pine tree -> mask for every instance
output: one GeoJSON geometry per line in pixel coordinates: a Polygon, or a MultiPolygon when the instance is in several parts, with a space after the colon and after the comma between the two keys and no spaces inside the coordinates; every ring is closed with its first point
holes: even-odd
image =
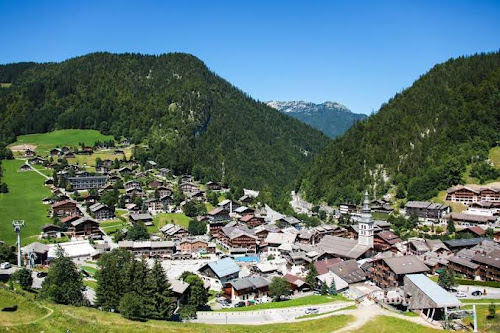
{"type": "Polygon", "coordinates": [[[328,293],[330,295],[337,295],[337,290],[336,286],[335,279],[332,279],[332,280],[328,293]]]}
{"type": "Polygon", "coordinates": [[[329,290],[327,285],[325,284],[327,283],[321,283],[321,287],[320,291],[321,295],[327,295],[329,290]]]}
{"type": "Polygon", "coordinates": [[[151,298],[151,312],[149,317],[153,319],[162,319],[167,320],[171,318],[175,306],[175,302],[171,296],[170,289],[170,284],[161,264],[159,260],[155,260],[154,264],[148,275],[148,283],[149,295],[151,298]]]}
{"type": "Polygon", "coordinates": [[[309,266],[309,271],[306,277],[306,281],[309,286],[313,289],[315,288],[317,284],[316,279],[318,275],[318,273],[313,263],[312,262],[309,266]]]}
{"type": "Polygon", "coordinates": [[[107,311],[117,310],[121,299],[126,291],[126,287],[124,279],[127,269],[133,259],[129,251],[122,249],[116,249],[111,252],[103,254],[99,259],[98,263],[99,269],[96,274],[97,284],[95,305],[107,311]]]}
{"type": "Polygon", "coordinates": [[[206,305],[208,299],[208,295],[204,287],[203,281],[196,275],[193,274],[186,277],[184,281],[190,285],[190,290],[188,300],[188,304],[198,309],[199,309],[206,305]]]}
{"type": "Polygon", "coordinates": [[[61,304],[76,305],[82,305],[86,303],[83,293],[84,287],[81,275],[76,266],[71,259],[65,256],[61,248],[60,247],[56,259],[52,260],[48,274],[42,284],[42,288],[38,295],[41,298],[47,299],[61,304]]]}
{"type": "Polygon", "coordinates": [[[447,231],[446,229],[447,234],[450,234],[448,235],[455,233],[456,230],[454,220],[451,218],[450,218],[447,223],[447,231]]]}

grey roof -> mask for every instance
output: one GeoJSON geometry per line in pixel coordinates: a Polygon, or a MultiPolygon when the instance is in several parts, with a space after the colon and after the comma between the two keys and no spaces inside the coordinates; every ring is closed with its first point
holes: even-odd
{"type": "Polygon", "coordinates": [[[479,254],[472,258],[473,261],[476,262],[490,266],[497,267],[495,268],[500,268],[500,250],[497,249],[490,252],[486,254],[479,254]]]}
{"type": "Polygon", "coordinates": [[[189,285],[188,283],[178,280],[175,279],[170,281],[170,290],[174,292],[175,293],[183,295],[182,294],[188,289],[189,285]]]}
{"type": "Polygon", "coordinates": [[[219,278],[227,276],[232,274],[237,273],[241,270],[240,269],[236,262],[231,258],[227,257],[207,264],[214,272],[219,278]]]}
{"type": "Polygon", "coordinates": [[[148,213],[131,213],[129,217],[134,220],[136,221],[139,220],[149,220],[154,218],[148,213]]]}
{"type": "Polygon", "coordinates": [[[409,201],[406,205],[405,207],[408,208],[428,209],[437,210],[444,210],[448,209],[448,206],[444,204],[435,203],[431,202],[415,201],[409,201]]]}
{"type": "Polygon", "coordinates": [[[297,235],[298,234],[286,233],[281,233],[269,232],[265,240],[266,243],[273,244],[281,244],[288,243],[293,244],[297,235]]]}
{"type": "Polygon", "coordinates": [[[31,252],[38,253],[45,253],[49,251],[49,246],[45,244],[37,242],[34,242],[22,248],[22,252],[26,254],[31,252]]]}
{"type": "Polygon", "coordinates": [[[318,245],[319,248],[328,253],[347,258],[357,259],[370,249],[368,246],[358,244],[357,240],[339,237],[337,236],[327,235],[322,238],[318,245]]]}
{"type": "Polygon", "coordinates": [[[82,217],[78,219],[71,222],[70,224],[75,227],[85,222],[90,221],[92,223],[98,224],[99,223],[86,217],[82,217]]]}
{"type": "Polygon", "coordinates": [[[462,247],[473,246],[478,244],[485,240],[487,240],[487,238],[472,238],[468,239],[461,239],[449,240],[445,240],[444,243],[449,247],[462,247]]]}
{"type": "Polygon", "coordinates": [[[397,257],[385,258],[383,259],[393,272],[397,274],[404,274],[417,273],[429,271],[429,268],[425,264],[419,257],[415,256],[403,256],[401,257],[397,257]]]}
{"type": "Polygon", "coordinates": [[[270,281],[263,277],[259,276],[249,276],[251,277],[246,277],[244,278],[231,280],[229,283],[233,286],[234,289],[239,290],[253,288],[261,288],[266,287],[270,285],[270,281]]]}
{"type": "MultiPolygon", "coordinates": [[[[409,274],[404,277],[409,280],[419,289],[434,303],[436,307],[440,308],[447,307],[458,307],[462,305],[462,304],[456,297],[445,290],[436,283],[431,280],[423,274],[409,274]]],[[[415,307],[410,305],[411,308],[417,308],[415,307]]]]}
{"type": "Polygon", "coordinates": [[[282,220],[288,223],[289,224],[293,225],[296,224],[300,224],[298,223],[302,222],[293,216],[286,216],[281,219],[282,220]]]}
{"type": "Polygon", "coordinates": [[[479,266],[479,265],[470,261],[470,259],[465,258],[457,256],[453,256],[448,258],[448,261],[463,266],[473,269],[477,269],[479,266]]]}
{"type": "Polygon", "coordinates": [[[89,207],[89,210],[92,212],[96,212],[102,209],[110,209],[109,207],[99,202],[97,202],[89,207]]]}
{"type": "Polygon", "coordinates": [[[256,239],[257,239],[254,232],[252,230],[245,226],[225,226],[221,228],[223,233],[229,238],[232,239],[242,236],[242,235],[256,239]]]}
{"type": "Polygon", "coordinates": [[[421,240],[414,240],[410,242],[415,248],[417,251],[421,251],[425,252],[429,251],[429,249],[425,241],[421,240]]]}
{"type": "Polygon", "coordinates": [[[358,265],[357,261],[353,259],[344,261],[332,264],[328,266],[328,269],[334,273],[342,279],[349,284],[358,282],[363,281],[366,279],[365,273],[363,271],[358,265]]]}

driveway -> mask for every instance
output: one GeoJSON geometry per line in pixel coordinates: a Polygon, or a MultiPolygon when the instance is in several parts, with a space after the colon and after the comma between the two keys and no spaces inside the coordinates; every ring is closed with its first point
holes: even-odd
{"type": "MultiPolygon", "coordinates": [[[[481,286],[463,285],[459,285],[456,289],[461,292],[465,293],[466,295],[465,299],[500,299],[500,288],[486,287],[481,286]],[[478,296],[472,296],[471,293],[477,290],[482,292],[486,291],[486,295],[478,296]]],[[[450,294],[454,295],[457,293],[452,293],[450,294]]]]}

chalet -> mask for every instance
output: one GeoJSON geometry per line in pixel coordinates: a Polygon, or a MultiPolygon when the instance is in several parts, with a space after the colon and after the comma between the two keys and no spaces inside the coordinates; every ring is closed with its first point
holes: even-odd
{"type": "Polygon", "coordinates": [[[361,282],[366,280],[366,276],[364,271],[360,268],[356,260],[352,259],[350,260],[342,261],[335,263],[328,266],[328,270],[332,272],[349,284],[361,282]]]}
{"type": "Polygon", "coordinates": [[[466,213],[471,214],[479,215],[492,216],[499,216],[500,214],[500,202],[494,202],[480,201],[478,202],[473,202],[469,204],[466,213]]]}
{"type": "Polygon", "coordinates": [[[169,176],[170,174],[170,170],[166,168],[161,168],[157,171],[159,171],[160,176],[165,177],[165,178],[169,176]]]}
{"type": "Polygon", "coordinates": [[[256,216],[252,214],[247,214],[240,218],[239,221],[247,225],[248,228],[252,229],[261,225],[265,224],[265,220],[264,217],[256,216]]]}
{"type": "Polygon", "coordinates": [[[235,209],[234,208],[234,213],[239,214],[237,215],[243,216],[248,214],[252,214],[256,211],[254,209],[246,207],[247,206],[241,206],[235,209]]]}
{"type": "Polygon", "coordinates": [[[479,275],[483,280],[490,281],[495,281],[500,282],[500,249],[496,249],[487,253],[480,253],[473,257],[471,261],[474,263],[479,264],[479,275]]]}
{"type": "Polygon", "coordinates": [[[421,255],[429,251],[429,249],[425,241],[423,240],[412,240],[407,243],[408,251],[408,252],[413,255],[421,255]]]}
{"type": "Polygon", "coordinates": [[[313,263],[317,271],[318,275],[321,275],[327,273],[329,270],[329,266],[343,261],[342,259],[338,258],[330,258],[332,259],[319,260],[315,260],[313,263]]]}
{"type": "Polygon", "coordinates": [[[456,232],[456,235],[465,236],[463,235],[468,235],[471,237],[467,237],[465,238],[484,237],[486,233],[486,232],[484,229],[478,226],[471,226],[473,227],[468,227],[463,229],[456,232]]]}
{"type": "Polygon", "coordinates": [[[269,232],[264,242],[267,244],[267,250],[269,255],[280,255],[280,252],[279,247],[283,245],[284,244],[290,244],[290,245],[294,243],[297,236],[297,234],[293,233],[283,233],[269,232]]]}
{"type": "Polygon", "coordinates": [[[54,185],[54,181],[53,178],[49,178],[45,180],[44,183],[45,186],[50,186],[54,185]]]}
{"type": "Polygon", "coordinates": [[[140,222],[144,223],[144,225],[149,226],[153,226],[153,217],[148,213],[131,213],[129,216],[129,220],[132,224],[140,222]]]}
{"type": "Polygon", "coordinates": [[[256,252],[257,246],[257,242],[258,238],[253,231],[244,226],[235,227],[231,226],[225,226],[221,228],[221,232],[218,233],[217,238],[221,245],[228,249],[232,249],[236,248],[241,249],[245,249],[249,252],[256,252]]]}
{"type": "Polygon", "coordinates": [[[181,307],[183,304],[187,304],[188,298],[187,299],[188,291],[190,286],[188,283],[175,279],[174,279],[170,281],[170,297],[173,297],[175,300],[177,309],[181,307]]]}
{"type": "Polygon", "coordinates": [[[318,239],[318,233],[314,230],[301,230],[297,235],[297,239],[295,240],[299,243],[304,244],[313,244],[317,243],[318,239]]]}
{"type": "Polygon", "coordinates": [[[323,237],[319,243],[318,242],[318,247],[324,252],[332,257],[339,257],[345,259],[359,259],[367,257],[371,254],[371,248],[368,246],[360,244],[356,240],[334,236],[326,235],[328,236],[323,237]]]}
{"type": "Polygon", "coordinates": [[[196,192],[191,194],[191,199],[194,200],[201,202],[205,201],[205,193],[202,191],[198,191],[196,192]]]}
{"type": "Polygon", "coordinates": [[[52,216],[57,217],[63,217],[73,215],[81,215],[81,213],[75,202],[67,200],[63,200],[53,204],[51,208],[52,210],[52,216]]]}
{"type": "Polygon", "coordinates": [[[181,183],[192,183],[194,181],[194,177],[191,175],[182,175],[181,178],[181,183]]]}
{"type": "Polygon", "coordinates": [[[124,184],[124,187],[126,191],[135,190],[142,191],[142,189],[139,181],[137,180],[130,180],[124,184]]]}
{"type": "Polygon", "coordinates": [[[202,266],[198,271],[203,280],[210,283],[210,288],[216,290],[221,290],[224,285],[228,282],[234,279],[237,279],[239,275],[240,269],[236,262],[231,258],[227,257],[213,262],[208,263],[202,266]]]}
{"type": "Polygon", "coordinates": [[[224,297],[232,301],[233,302],[258,300],[265,296],[267,296],[269,291],[270,281],[264,277],[258,276],[250,276],[244,278],[234,279],[228,282],[224,286],[224,297]]]}
{"type": "Polygon", "coordinates": [[[114,164],[114,163],[115,162],[110,159],[105,159],[101,161],[101,165],[109,168],[112,168],[114,164]]]}
{"type": "Polygon", "coordinates": [[[99,166],[95,168],[95,172],[99,174],[104,174],[104,175],[109,173],[110,172],[110,168],[105,166],[101,166],[103,165],[99,166]]]}
{"type": "Polygon", "coordinates": [[[133,171],[130,167],[126,166],[122,167],[118,169],[118,173],[123,177],[124,176],[130,175],[133,171]]]}
{"type": "Polygon", "coordinates": [[[225,221],[230,220],[229,211],[223,208],[219,207],[217,207],[208,213],[208,216],[214,221],[225,221]]]}
{"type": "Polygon", "coordinates": [[[80,151],[80,153],[87,155],[92,155],[93,153],[93,148],[88,146],[83,147],[80,151]]]}
{"type": "Polygon", "coordinates": [[[500,187],[492,186],[465,185],[459,185],[447,190],[446,200],[457,202],[460,202],[468,204],[474,202],[484,201],[489,202],[500,202],[500,187]]]}
{"type": "Polygon", "coordinates": [[[116,175],[110,175],[109,177],[108,175],[107,181],[112,185],[113,185],[119,181],[121,181],[121,177],[120,177],[116,175]]]}
{"type": "Polygon", "coordinates": [[[243,195],[243,196],[238,199],[238,200],[241,204],[248,205],[252,203],[253,199],[253,198],[247,195],[243,195]]]}
{"type": "Polygon", "coordinates": [[[166,196],[172,196],[173,193],[171,189],[167,187],[163,186],[159,186],[157,189],[158,193],[160,198],[166,196]]]}
{"type": "Polygon", "coordinates": [[[293,227],[297,229],[298,229],[301,222],[301,221],[296,218],[292,216],[286,216],[282,218],[281,218],[276,221],[276,224],[280,227],[293,227]]]}
{"type": "Polygon", "coordinates": [[[125,154],[124,150],[119,149],[115,149],[113,152],[114,155],[125,155],[125,154]]]}
{"type": "Polygon", "coordinates": [[[481,225],[486,227],[494,225],[497,221],[497,217],[493,216],[482,215],[478,215],[465,213],[452,213],[448,215],[447,214],[446,219],[452,219],[456,223],[462,226],[476,226],[481,225]]]}
{"type": "Polygon", "coordinates": [[[479,244],[480,244],[485,240],[487,240],[487,238],[471,238],[469,239],[463,239],[447,240],[443,241],[446,246],[452,251],[455,253],[463,249],[468,249],[474,247],[479,244]]]}
{"type": "Polygon", "coordinates": [[[35,156],[35,157],[29,160],[29,163],[33,165],[42,165],[46,164],[47,160],[39,156],[35,156]]]}
{"type": "Polygon", "coordinates": [[[390,231],[383,231],[376,233],[374,236],[374,246],[375,250],[381,252],[389,250],[392,246],[393,247],[395,244],[403,242],[402,241],[397,235],[390,231]]]}
{"type": "Polygon", "coordinates": [[[146,162],[146,166],[149,168],[155,168],[157,167],[157,163],[155,161],[149,160],[147,161],[146,162]]]}
{"type": "Polygon", "coordinates": [[[265,240],[270,232],[277,233],[281,232],[280,231],[275,225],[267,224],[262,224],[264,225],[257,226],[254,231],[260,242],[260,245],[266,244],[265,240]]]}
{"type": "Polygon", "coordinates": [[[179,250],[183,253],[184,253],[207,252],[209,243],[203,239],[191,237],[187,237],[189,238],[183,238],[179,243],[179,250]]]}
{"type": "Polygon", "coordinates": [[[68,159],[71,158],[75,158],[75,154],[72,152],[68,152],[63,154],[64,158],[68,159]]]}
{"type": "Polygon", "coordinates": [[[403,286],[403,277],[408,274],[425,273],[429,271],[429,269],[421,259],[416,256],[400,256],[398,257],[391,257],[378,259],[372,262],[372,266],[369,272],[371,280],[378,286],[382,288],[391,288],[403,286]]]}
{"type": "Polygon", "coordinates": [[[239,207],[239,205],[231,200],[227,199],[226,199],[218,203],[218,208],[222,208],[229,212],[229,213],[233,213],[233,211],[239,207]]]}
{"type": "Polygon", "coordinates": [[[159,201],[160,200],[164,208],[165,207],[172,206],[174,203],[173,197],[170,195],[165,195],[160,197],[159,201]]]}
{"type": "Polygon", "coordinates": [[[70,231],[73,237],[94,237],[92,238],[103,236],[99,228],[99,223],[93,220],[89,219],[85,217],[82,217],[77,220],[71,222],[68,230],[70,231]]]}
{"type": "Polygon", "coordinates": [[[290,291],[293,293],[311,289],[310,288],[310,287],[304,279],[294,275],[288,273],[283,276],[283,277],[288,283],[290,287],[290,291]]]}
{"type": "Polygon", "coordinates": [[[21,171],[32,171],[32,167],[31,166],[27,164],[23,164],[19,169],[21,171]]]}
{"type": "Polygon", "coordinates": [[[114,209],[111,208],[101,203],[97,202],[89,207],[90,212],[94,219],[101,220],[106,220],[114,218],[115,214],[114,213],[114,209]]]}
{"type": "Polygon", "coordinates": [[[148,186],[148,187],[152,189],[156,189],[163,186],[163,182],[159,180],[155,179],[149,183],[148,186]]]}
{"type": "Polygon", "coordinates": [[[180,239],[184,238],[188,236],[188,231],[185,229],[180,227],[180,226],[173,224],[166,224],[166,225],[160,228],[160,231],[167,237],[171,239],[180,239]]]}
{"type": "Polygon", "coordinates": [[[356,213],[357,209],[357,206],[354,204],[345,203],[339,205],[339,211],[340,215],[350,215],[356,213]]]}
{"type": "Polygon", "coordinates": [[[221,189],[221,186],[216,182],[210,181],[206,183],[207,190],[208,189],[209,189],[213,191],[217,191],[221,189]]]}
{"type": "Polygon", "coordinates": [[[82,190],[94,188],[100,188],[106,185],[107,176],[83,176],[81,177],[66,177],[69,182],[73,190],[82,190]]]}
{"type": "Polygon", "coordinates": [[[59,226],[52,224],[46,224],[41,227],[42,231],[41,237],[42,239],[46,239],[57,238],[61,236],[61,229],[59,226]]]}
{"type": "Polygon", "coordinates": [[[321,225],[314,228],[313,229],[317,232],[318,236],[317,235],[318,240],[321,240],[324,236],[328,235],[335,236],[340,236],[344,234],[345,234],[345,229],[337,225],[325,224],[326,225],[321,225]]]}
{"type": "Polygon", "coordinates": [[[65,217],[61,219],[61,223],[68,227],[71,225],[71,222],[75,221],[81,218],[83,216],[79,214],[75,214],[73,215],[72,215],[65,217]]]}
{"type": "Polygon", "coordinates": [[[446,205],[437,203],[416,201],[409,201],[405,207],[407,216],[414,214],[418,216],[421,221],[426,222],[439,223],[443,222],[445,215],[450,214],[450,207],[446,205]]]}
{"type": "Polygon", "coordinates": [[[51,156],[55,157],[56,156],[62,155],[62,153],[61,149],[57,148],[53,148],[55,149],[50,150],[50,152],[49,152],[51,156]]]}
{"type": "Polygon", "coordinates": [[[147,207],[148,212],[154,215],[155,215],[159,213],[164,212],[164,208],[163,203],[160,199],[152,198],[144,201],[144,203],[147,207]]]}
{"type": "Polygon", "coordinates": [[[393,212],[395,210],[394,209],[390,203],[385,201],[386,200],[375,200],[371,202],[371,211],[374,212],[389,214],[393,212]]]}
{"type": "Polygon", "coordinates": [[[28,148],[28,150],[27,148],[24,152],[24,157],[32,157],[36,156],[36,152],[33,150],[28,148]]]}
{"type": "Polygon", "coordinates": [[[192,183],[184,182],[185,183],[181,183],[180,188],[183,193],[188,195],[194,193],[199,192],[199,188],[196,184],[192,183]]]}
{"type": "Polygon", "coordinates": [[[50,249],[48,245],[37,242],[34,242],[20,249],[23,256],[25,263],[31,263],[32,260],[36,264],[46,264],[48,260],[48,253],[50,249]]]}

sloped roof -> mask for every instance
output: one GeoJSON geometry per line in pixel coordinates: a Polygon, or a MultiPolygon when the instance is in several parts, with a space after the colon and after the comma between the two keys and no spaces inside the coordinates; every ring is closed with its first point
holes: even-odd
{"type": "Polygon", "coordinates": [[[473,257],[472,261],[491,266],[498,268],[500,268],[500,250],[497,249],[490,252],[486,254],[479,254],[473,257]]]}
{"type": "Polygon", "coordinates": [[[328,266],[344,261],[340,258],[332,258],[330,259],[314,261],[314,265],[319,275],[327,273],[329,271],[328,266]]]}
{"type": "Polygon", "coordinates": [[[189,287],[189,284],[185,282],[178,280],[174,279],[170,281],[170,290],[175,293],[182,295],[189,287]]]}
{"type": "Polygon", "coordinates": [[[265,240],[266,243],[273,244],[281,244],[288,243],[293,244],[297,235],[296,234],[286,233],[280,233],[270,232],[267,236],[265,240]]]}
{"type": "Polygon", "coordinates": [[[356,259],[361,256],[370,249],[368,246],[358,244],[357,240],[339,237],[337,236],[327,235],[322,238],[318,245],[319,248],[328,253],[342,257],[356,259]]]}
{"type": "Polygon", "coordinates": [[[233,286],[234,289],[239,290],[253,288],[262,288],[270,285],[270,281],[267,279],[263,277],[259,276],[249,276],[251,277],[246,277],[244,278],[231,280],[229,283],[233,286]]]}
{"type": "MultiPolygon", "coordinates": [[[[423,274],[409,274],[404,277],[412,282],[415,286],[423,292],[427,298],[431,300],[437,308],[452,307],[458,307],[462,305],[462,304],[456,297],[445,290],[436,283],[431,280],[423,274]]],[[[410,302],[410,308],[414,309],[423,308],[429,305],[423,300],[422,305],[419,304],[419,298],[413,298],[410,302]]]]}
{"type": "Polygon", "coordinates": [[[214,262],[211,262],[207,264],[219,278],[221,278],[232,274],[237,273],[241,270],[240,269],[236,262],[231,258],[227,257],[227,258],[220,259],[214,262]]]}
{"type": "Polygon", "coordinates": [[[406,274],[424,272],[429,271],[429,269],[422,260],[421,260],[416,256],[404,256],[400,257],[385,258],[383,259],[393,272],[397,274],[406,274]]]}
{"type": "Polygon", "coordinates": [[[327,268],[331,271],[337,275],[349,284],[358,282],[366,280],[365,274],[361,268],[358,265],[357,261],[353,259],[332,264],[327,268]]]}
{"type": "Polygon", "coordinates": [[[50,247],[45,244],[37,242],[34,242],[22,248],[22,252],[26,254],[31,252],[38,253],[46,253],[49,251],[50,247]]]}

